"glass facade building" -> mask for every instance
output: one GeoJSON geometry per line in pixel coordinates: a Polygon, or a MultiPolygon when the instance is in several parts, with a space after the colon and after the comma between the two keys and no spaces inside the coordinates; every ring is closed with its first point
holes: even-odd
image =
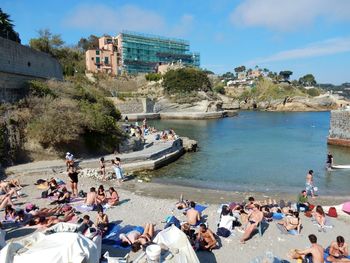
{"type": "Polygon", "coordinates": [[[190,45],[188,41],[184,40],[168,38],[157,36],[149,35],[127,31],[124,31],[118,35],[118,40],[119,50],[121,57],[121,62],[122,70],[132,74],[135,73],[142,73],[155,72],[158,65],[176,62],[180,62],[185,65],[189,66],[200,67],[200,54],[198,53],[190,52],[190,45]]]}

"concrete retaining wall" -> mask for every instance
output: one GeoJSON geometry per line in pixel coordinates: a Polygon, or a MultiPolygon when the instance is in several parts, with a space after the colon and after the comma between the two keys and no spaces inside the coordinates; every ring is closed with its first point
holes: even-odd
{"type": "Polygon", "coordinates": [[[54,78],[59,79],[63,78],[61,66],[56,59],[45,53],[34,50],[10,40],[4,39],[0,37],[0,102],[11,102],[20,98],[26,93],[27,87],[26,83],[30,80],[37,78],[46,79],[54,78]]]}
{"type": "Polygon", "coordinates": [[[147,98],[132,98],[124,100],[121,100],[115,97],[111,97],[108,99],[111,99],[118,110],[123,114],[127,114],[146,113],[152,113],[154,108],[154,102],[151,100],[147,98]]]}
{"type": "Polygon", "coordinates": [[[330,144],[345,146],[349,146],[350,148],[350,110],[336,110],[331,112],[330,128],[328,142],[330,144]]]}

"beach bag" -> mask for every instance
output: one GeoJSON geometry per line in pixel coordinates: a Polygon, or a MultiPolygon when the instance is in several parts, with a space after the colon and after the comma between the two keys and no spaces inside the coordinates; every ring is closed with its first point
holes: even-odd
{"type": "Polygon", "coordinates": [[[48,196],[48,190],[44,191],[41,193],[41,198],[47,198],[48,196]]]}
{"type": "Polygon", "coordinates": [[[217,233],[215,233],[219,236],[224,237],[226,238],[230,236],[231,234],[230,230],[227,229],[223,227],[221,227],[217,229],[217,233]]]}
{"type": "Polygon", "coordinates": [[[336,208],[334,207],[330,207],[327,214],[329,217],[335,217],[335,219],[338,215],[337,214],[336,208]]]}
{"type": "Polygon", "coordinates": [[[309,209],[307,210],[312,211],[315,207],[315,205],[311,204],[309,204],[309,209]]]}
{"type": "Polygon", "coordinates": [[[88,195],[82,190],[80,190],[78,194],[79,197],[84,198],[88,195]]]}

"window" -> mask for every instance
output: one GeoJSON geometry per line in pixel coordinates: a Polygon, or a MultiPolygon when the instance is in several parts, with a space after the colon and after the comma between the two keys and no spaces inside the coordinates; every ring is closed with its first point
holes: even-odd
{"type": "Polygon", "coordinates": [[[100,64],[100,57],[96,57],[96,64],[100,64]]]}
{"type": "Polygon", "coordinates": [[[100,55],[100,51],[98,50],[96,50],[96,55],[100,55]]]}
{"type": "Polygon", "coordinates": [[[106,57],[104,59],[104,64],[108,65],[109,63],[109,59],[110,58],[106,57]]]}

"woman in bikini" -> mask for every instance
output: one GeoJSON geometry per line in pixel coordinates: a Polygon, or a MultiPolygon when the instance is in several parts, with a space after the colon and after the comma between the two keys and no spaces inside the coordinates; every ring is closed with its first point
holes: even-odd
{"type": "Polygon", "coordinates": [[[298,234],[300,233],[301,221],[301,220],[299,217],[299,212],[295,211],[288,215],[280,222],[277,223],[280,225],[282,225],[287,232],[291,230],[296,230],[298,234]]]}
{"type": "Polygon", "coordinates": [[[149,223],[146,225],[142,234],[141,233],[139,229],[137,230],[130,231],[129,233],[120,235],[120,239],[121,239],[123,244],[127,246],[127,245],[131,245],[133,253],[134,252],[136,252],[141,249],[141,247],[152,242],[152,239],[154,235],[154,225],[149,223]]]}
{"type": "Polygon", "coordinates": [[[103,212],[103,209],[101,205],[99,205],[98,210],[97,218],[96,223],[97,228],[100,230],[101,230],[102,234],[106,233],[106,232],[108,229],[109,220],[107,215],[103,212]]]}
{"type": "Polygon", "coordinates": [[[105,177],[106,173],[105,166],[105,162],[104,157],[101,157],[99,162],[100,164],[100,171],[102,176],[102,180],[105,181],[106,179],[105,177]]]}
{"type": "Polygon", "coordinates": [[[321,228],[321,230],[323,230],[325,226],[326,220],[325,213],[322,207],[323,206],[318,205],[316,208],[316,210],[313,214],[314,217],[316,221],[321,228]]]}
{"type": "Polygon", "coordinates": [[[100,185],[98,189],[98,190],[96,198],[96,203],[98,204],[102,204],[102,205],[106,203],[107,201],[106,194],[105,196],[105,191],[103,185],[100,185]]]}
{"type": "Polygon", "coordinates": [[[249,214],[248,219],[248,223],[245,229],[245,231],[240,241],[243,245],[247,239],[249,239],[253,231],[257,228],[259,224],[263,219],[263,214],[260,210],[260,206],[258,204],[254,204],[252,212],[249,214]]]}

